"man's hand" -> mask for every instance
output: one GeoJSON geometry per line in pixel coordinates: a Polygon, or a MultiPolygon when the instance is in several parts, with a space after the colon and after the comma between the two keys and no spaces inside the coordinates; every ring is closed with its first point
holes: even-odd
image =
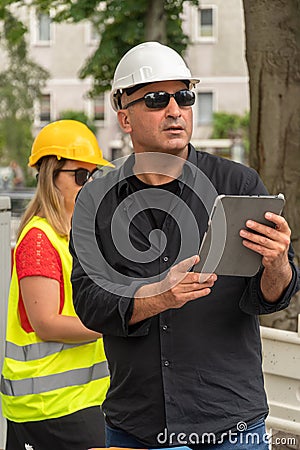
{"type": "Polygon", "coordinates": [[[292,277],[292,272],[288,258],[288,251],[290,243],[291,231],[284,217],[268,212],[265,215],[266,219],[274,223],[276,228],[274,228],[249,220],[246,222],[246,226],[255,233],[244,229],[240,231],[240,236],[244,238],[243,243],[246,247],[262,255],[262,263],[264,270],[261,282],[261,288],[264,296],[267,301],[274,302],[278,300],[290,282],[292,277]]]}
{"type": "Polygon", "coordinates": [[[192,300],[209,295],[214,284],[217,279],[216,274],[201,274],[188,271],[193,265],[199,262],[199,256],[194,256],[183,261],[171,268],[165,279],[159,282],[143,286],[137,290],[135,296],[134,309],[130,324],[133,324],[172,308],[180,308],[186,303],[192,300]]]}
{"type": "Polygon", "coordinates": [[[160,288],[162,289],[161,296],[161,303],[166,305],[166,309],[173,308],[179,308],[189,301],[209,295],[211,288],[214,284],[217,278],[216,274],[204,274],[192,272],[188,272],[191,266],[192,266],[199,262],[200,258],[196,257],[189,258],[181,262],[172,268],[170,270],[166,278],[160,283],[160,288]]]}

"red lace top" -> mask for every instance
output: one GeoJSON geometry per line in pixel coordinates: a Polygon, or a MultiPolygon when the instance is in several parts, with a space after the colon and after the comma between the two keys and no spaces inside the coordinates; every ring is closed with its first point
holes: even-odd
{"type": "MultiPolygon", "coordinates": [[[[58,252],[53,246],[44,232],[37,228],[31,228],[22,240],[18,246],[15,257],[17,274],[19,282],[23,277],[34,276],[41,276],[57,280],[60,284],[60,303],[59,314],[62,311],[64,303],[64,285],[61,260],[58,252]]],[[[25,309],[21,293],[19,291],[19,311],[21,326],[27,333],[34,331],[28,319],[25,309]]]]}

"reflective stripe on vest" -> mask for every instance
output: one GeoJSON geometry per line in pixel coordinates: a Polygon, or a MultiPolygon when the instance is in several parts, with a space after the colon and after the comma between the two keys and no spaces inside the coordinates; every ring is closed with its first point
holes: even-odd
{"type": "MultiPolygon", "coordinates": [[[[11,342],[6,342],[5,357],[12,359],[16,361],[31,361],[45,357],[65,350],[82,346],[82,343],[76,343],[70,344],[54,342],[49,342],[48,341],[46,345],[44,342],[26,345],[24,346],[19,346],[11,342]]],[[[85,344],[89,344],[86,341],[85,344]]]]}
{"type": "Polygon", "coordinates": [[[106,377],[108,376],[107,362],[105,361],[94,365],[88,368],[84,368],[67,371],[61,374],[56,374],[40,377],[18,380],[11,380],[5,379],[2,375],[1,380],[1,390],[4,395],[15,396],[13,397],[32,394],[38,394],[70,386],[81,385],[85,384],[91,381],[106,377]]]}

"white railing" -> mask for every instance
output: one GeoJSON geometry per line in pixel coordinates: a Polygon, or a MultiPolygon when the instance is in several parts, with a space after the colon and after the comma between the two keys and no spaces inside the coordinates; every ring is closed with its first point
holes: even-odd
{"type": "Polygon", "coordinates": [[[261,332],[263,351],[263,367],[266,389],[270,411],[267,421],[268,428],[289,433],[300,434],[300,325],[300,314],[298,317],[298,333],[294,332],[265,327],[261,326],[261,332]]]}

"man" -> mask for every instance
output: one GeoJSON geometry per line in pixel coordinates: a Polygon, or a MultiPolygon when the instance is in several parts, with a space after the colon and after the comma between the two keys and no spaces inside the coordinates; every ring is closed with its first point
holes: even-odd
{"type": "Polygon", "coordinates": [[[24,187],[24,176],[23,171],[19,164],[15,161],[13,161],[15,160],[11,161],[10,166],[13,172],[13,185],[15,189],[19,189],[23,187],[24,187]]]}
{"type": "Polygon", "coordinates": [[[271,313],[286,307],[291,297],[299,289],[299,277],[289,250],[290,230],[284,218],[270,213],[267,218],[275,225],[276,229],[251,221],[247,223],[248,231],[241,230],[243,245],[262,255],[262,269],[253,277],[217,277],[215,273],[200,275],[192,271],[193,264],[199,261],[197,254],[202,237],[207,227],[208,214],[218,193],[237,195],[266,194],[266,189],[253,169],[195,150],[189,143],[192,132],[192,108],[195,98],[192,88],[199,80],[194,78],[180,56],[170,48],[154,42],[146,42],[131,49],[122,59],[116,68],[111,97],[122,130],[131,136],[134,152],[120,167],[85,187],[78,197],[73,220],[71,248],[74,259],[72,278],[75,309],[86,327],[103,333],[106,352],[111,374],[111,386],[104,404],[107,426],[107,446],[150,448],[183,445],[201,449],[267,449],[264,421],[268,411],[263,384],[258,314],[271,313]],[[254,444],[246,433],[257,433],[260,437],[259,444],[254,444]]]}

